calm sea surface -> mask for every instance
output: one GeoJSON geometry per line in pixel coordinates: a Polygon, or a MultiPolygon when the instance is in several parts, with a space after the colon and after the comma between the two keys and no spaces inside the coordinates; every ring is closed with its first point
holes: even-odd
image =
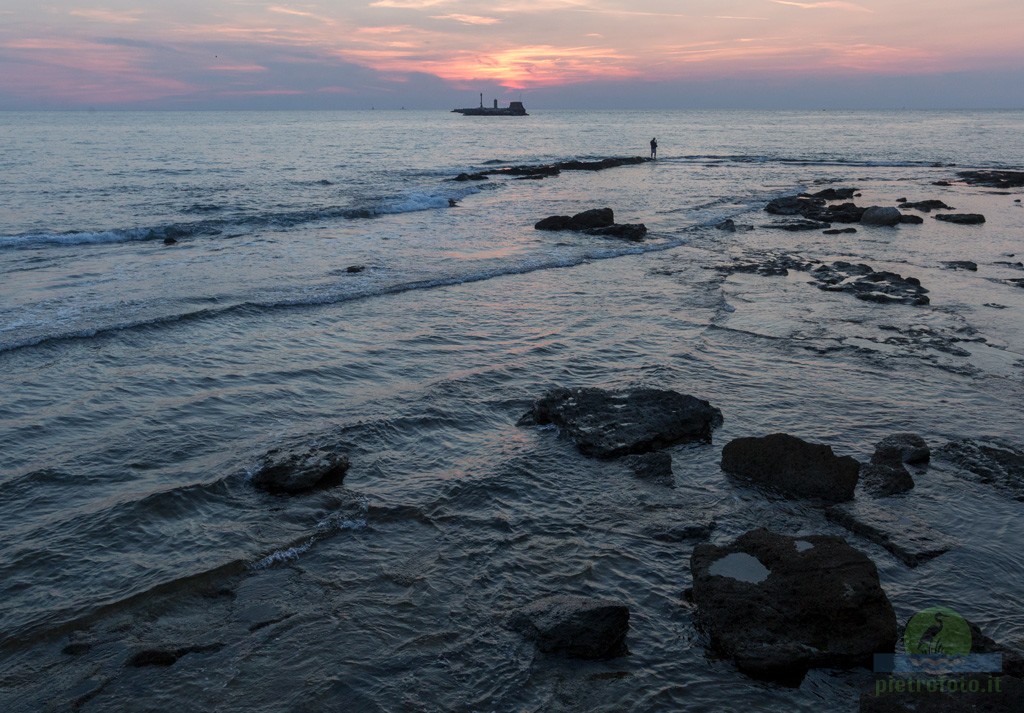
{"type": "Polygon", "coordinates": [[[949,605],[1003,642],[1024,643],[1024,504],[935,463],[893,507],[923,519],[959,545],[912,571],[881,548],[836,527],[811,505],[779,500],[729,479],[718,467],[722,445],[735,437],[785,431],[866,461],[876,441],[895,431],[918,431],[934,448],[954,438],[988,436],[1024,444],[1024,290],[1010,281],[1024,276],[1024,193],[953,184],[957,170],[1024,166],[1024,112],[544,112],[527,117],[481,119],[440,112],[222,113],[0,113],[0,709],[197,710],[493,711],[854,710],[867,672],[816,671],[796,690],[751,681],[725,661],[709,660],[682,593],[690,585],[690,542],[662,543],[649,534],[676,524],[716,523],[711,541],[725,542],[758,525],[793,534],[838,533],[873,558],[901,621],[928,605],[949,605]],[[533,400],[553,385],[670,388],[707,399],[725,414],[713,444],[672,448],[676,488],[637,480],[621,463],[587,460],[553,431],[514,425],[533,400]],[[594,664],[546,658],[500,624],[505,611],[556,592],[616,597],[631,605],[630,657],[594,664]],[[982,227],[926,222],[834,236],[764,229],[769,198],[831,186],[857,188],[859,206],[934,199],[988,218],[982,227]],[[769,254],[858,262],[918,278],[930,291],[930,306],[881,305],[814,288],[805,272],[772,277],[715,270],[728,262],[769,254]],[[256,492],[247,479],[260,456],[277,445],[299,442],[343,445],[353,463],[343,488],[288,499],[256,492]],[[645,154],[652,135],[660,144],[658,161],[536,180],[452,181],[457,174],[515,165],[645,154]],[[611,206],[618,222],[647,224],[644,243],[532,229],[539,218],[611,206]],[[135,652],[149,648],[190,650],[170,668],[125,665],[135,652]],[[945,268],[953,260],[975,261],[977,272],[945,268]],[[742,228],[730,233],[713,227],[727,218],[742,228]]]}

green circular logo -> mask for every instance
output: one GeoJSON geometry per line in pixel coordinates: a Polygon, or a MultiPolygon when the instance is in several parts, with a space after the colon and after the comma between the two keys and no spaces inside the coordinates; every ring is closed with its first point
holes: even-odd
{"type": "Polygon", "coordinates": [[[954,611],[946,607],[933,607],[921,611],[908,621],[904,637],[904,650],[909,654],[960,656],[970,654],[972,639],[970,628],[966,621],[954,611]]]}

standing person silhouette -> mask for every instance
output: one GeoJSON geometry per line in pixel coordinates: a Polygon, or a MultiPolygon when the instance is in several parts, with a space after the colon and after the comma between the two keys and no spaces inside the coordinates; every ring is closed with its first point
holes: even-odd
{"type": "Polygon", "coordinates": [[[651,158],[656,160],[657,156],[657,148],[658,146],[656,138],[652,138],[650,142],[651,152],[651,158]]]}

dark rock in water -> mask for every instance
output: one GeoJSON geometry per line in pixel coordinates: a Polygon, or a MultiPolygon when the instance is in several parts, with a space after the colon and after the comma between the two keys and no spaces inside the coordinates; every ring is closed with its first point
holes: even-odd
{"type": "Polygon", "coordinates": [[[933,217],[937,220],[951,223],[968,225],[973,224],[981,224],[986,222],[984,216],[980,214],[939,214],[933,217]]]}
{"type": "Polygon", "coordinates": [[[984,306],[996,309],[1006,309],[1009,307],[1008,306],[997,303],[985,303],[984,306]]]}
{"type": "Polygon", "coordinates": [[[616,224],[609,226],[597,228],[592,228],[585,231],[588,234],[598,236],[613,237],[637,242],[642,241],[647,233],[647,229],[645,224],[616,224]]]}
{"type": "Polygon", "coordinates": [[[857,229],[852,227],[848,228],[823,230],[823,234],[827,235],[852,234],[857,233],[857,229]]]}
{"type": "Polygon", "coordinates": [[[1015,499],[1024,501],[1024,452],[1018,448],[995,440],[985,440],[964,439],[957,441],[952,441],[937,449],[936,456],[956,466],[960,475],[966,472],[982,483],[989,484],[1013,494],[1015,499]]]}
{"type": "Polygon", "coordinates": [[[975,171],[962,171],[957,174],[963,181],[971,185],[977,185],[996,188],[1011,188],[1024,186],[1024,172],[1016,171],[988,170],[979,170],[975,171]]]}
{"type": "Polygon", "coordinates": [[[586,659],[608,659],[628,653],[625,641],[629,624],[629,608],[619,601],[565,595],[546,597],[516,611],[509,617],[508,624],[511,629],[536,642],[538,648],[544,653],[562,653],[571,657],[586,659]]]}
{"type": "Polygon", "coordinates": [[[252,485],[258,489],[273,493],[294,494],[306,492],[311,490],[336,486],[341,483],[349,467],[349,459],[345,456],[328,448],[314,447],[275,448],[264,455],[252,477],[252,485]]]}
{"type": "Polygon", "coordinates": [[[164,245],[173,245],[178,243],[178,240],[173,237],[168,236],[164,238],[162,242],[163,242],[164,245]]]}
{"type": "Polygon", "coordinates": [[[823,290],[847,292],[862,300],[883,303],[898,303],[916,305],[925,305],[929,303],[928,290],[922,287],[918,279],[911,277],[905,278],[895,273],[884,271],[876,272],[866,265],[855,265],[839,260],[830,266],[821,266],[814,271],[814,276],[818,283],[818,287],[823,290]]]}
{"type": "Polygon", "coordinates": [[[608,227],[614,225],[614,214],[611,208],[604,208],[590,209],[574,215],[570,220],[568,225],[568,229],[573,230],[585,230],[608,227]]]}
{"type": "Polygon", "coordinates": [[[569,224],[571,220],[571,216],[557,215],[547,217],[536,223],[534,227],[536,230],[557,231],[568,229],[569,224]]]}
{"type": "Polygon", "coordinates": [[[876,444],[874,454],[872,458],[872,462],[890,462],[915,464],[928,462],[930,458],[930,448],[922,437],[913,433],[896,433],[884,438],[876,444]]]}
{"type": "Polygon", "coordinates": [[[691,540],[706,540],[717,525],[713,521],[706,524],[687,524],[652,526],[645,529],[645,534],[652,539],[662,542],[675,543],[691,540]]]}
{"type": "Polygon", "coordinates": [[[346,268],[346,273],[358,273],[363,272],[366,268],[362,265],[351,265],[346,268]]]}
{"type": "Polygon", "coordinates": [[[859,713],[1020,713],[1024,708],[1024,681],[1017,677],[1007,675],[993,677],[990,673],[978,674],[958,674],[946,676],[908,677],[888,674],[876,676],[873,684],[861,692],[859,713]]]}
{"type": "Polygon", "coordinates": [[[809,197],[827,200],[848,200],[854,197],[855,189],[851,188],[828,188],[812,194],[807,194],[809,197]]]}
{"type": "Polygon", "coordinates": [[[837,206],[829,206],[826,210],[824,214],[819,214],[819,218],[823,219],[827,222],[854,223],[860,222],[867,209],[859,207],[852,203],[844,203],[837,206]]]}
{"type": "Polygon", "coordinates": [[[465,173],[461,173],[452,180],[461,182],[470,181],[480,181],[489,180],[488,176],[484,173],[477,173],[471,174],[465,173]]]}
{"type": "Polygon", "coordinates": [[[861,224],[875,226],[894,226],[900,223],[903,216],[897,208],[891,207],[872,206],[864,210],[860,220],[861,224]]]}
{"type": "Polygon", "coordinates": [[[976,262],[971,261],[944,261],[942,264],[949,269],[960,270],[977,271],[978,267],[976,262]]]}
{"type": "Polygon", "coordinates": [[[715,226],[717,229],[722,230],[729,232],[735,232],[737,228],[735,222],[731,219],[726,219],[720,223],[715,226]]]}
{"type": "Polygon", "coordinates": [[[915,224],[919,225],[924,223],[924,219],[919,216],[913,215],[905,214],[901,216],[901,224],[915,224]]]}
{"type": "Polygon", "coordinates": [[[844,502],[853,498],[861,463],[849,456],[836,457],[829,445],[809,443],[789,434],[777,433],[762,437],[746,437],[734,439],[723,448],[721,466],[725,471],[771,487],[787,497],[794,498],[815,498],[831,502],[844,502]]]}
{"type": "Polygon", "coordinates": [[[790,216],[800,215],[806,217],[810,214],[817,214],[825,205],[825,201],[822,199],[797,196],[787,196],[771,200],[766,206],[764,210],[770,214],[790,216]]]}
{"type": "Polygon", "coordinates": [[[646,388],[612,392],[597,388],[556,388],[535,402],[531,410],[519,420],[518,425],[539,425],[553,423],[574,441],[583,454],[600,458],[612,458],[630,454],[644,453],[687,441],[710,441],[712,430],[722,424],[722,412],[704,400],[672,391],[646,388]]]}
{"type": "Polygon", "coordinates": [[[626,465],[633,471],[636,476],[646,480],[650,480],[669,486],[674,485],[674,480],[671,455],[663,451],[654,451],[647,453],[629,456],[625,460],[626,465]]]}
{"type": "MultiPolygon", "coordinates": [[[[986,653],[990,654],[997,653],[1002,655],[1002,670],[1004,674],[1024,679],[1024,656],[1021,652],[994,641],[983,632],[980,627],[971,621],[965,620],[971,632],[971,653],[986,653]]],[[[1024,705],[1024,699],[1020,702],[1024,705]]]]}
{"type": "Polygon", "coordinates": [[[715,269],[726,274],[741,273],[754,273],[765,276],[788,275],[790,270],[807,271],[814,265],[795,256],[785,254],[781,255],[770,254],[759,256],[753,259],[733,258],[733,263],[716,266],[715,269]]]}
{"type": "Polygon", "coordinates": [[[817,535],[792,537],[759,529],[748,532],[729,545],[697,544],[690,559],[693,578],[692,598],[697,608],[697,622],[709,635],[712,653],[732,659],[741,671],[751,676],[797,686],[810,668],[871,666],[873,654],[894,651],[897,634],[896,616],[880,584],[876,567],[872,561],[837,537],[817,535]]]}
{"type": "Polygon", "coordinates": [[[900,208],[909,208],[925,212],[929,212],[933,210],[954,210],[954,208],[937,199],[930,199],[928,200],[913,202],[903,202],[900,208]]]}
{"type": "Polygon", "coordinates": [[[948,181],[944,180],[939,180],[941,181],[936,181],[932,183],[932,185],[939,186],[947,187],[951,185],[952,184],[948,181]]]}
{"type": "Polygon", "coordinates": [[[819,230],[829,228],[831,224],[808,220],[797,220],[795,221],[787,221],[768,224],[764,226],[766,228],[783,230],[793,232],[802,231],[819,230]]]}
{"type": "Polygon", "coordinates": [[[955,543],[936,531],[930,524],[909,514],[903,514],[884,508],[876,502],[832,506],[826,509],[825,514],[827,518],[854,533],[882,546],[909,567],[915,567],[948,551],[955,543]]]}
{"type": "Polygon", "coordinates": [[[860,475],[860,484],[863,489],[870,494],[877,497],[885,497],[902,493],[913,489],[915,484],[911,475],[902,463],[878,462],[873,461],[861,468],[860,475]]]}

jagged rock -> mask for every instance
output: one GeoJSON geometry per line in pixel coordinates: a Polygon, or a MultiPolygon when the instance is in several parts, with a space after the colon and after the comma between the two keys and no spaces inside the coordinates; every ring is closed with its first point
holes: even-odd
{"type": "Polygon", "coordinates": [[[628,653],[625,643],[629,622],[629,608],[619,601],[578,596],[561,595],[546,597],[516,611],[508,619],[508,626],[536,643],[538,648],[544,653],[562,653],[574,658],[593,659],[608,659],[628,653]]]}
{"type": "Polygon", "coordinates": [[[844,203],[837,206],[829,206],[823,214],[819,214],[819,218],[823,219],[827,222],[854,223],[860,222],[867,209],[857,206],[853,203],[844,203]]]}
{"type": "Polygon", "coordinates": [[[952,441],[937,449],[936,455],[956,466],[959,474],[970,473],[980,482],[991,485],[1013,494],[1015,499],[1024,501],[1024,452],[1013,446],[994,440],[985,441],[970,439],[952,441]]]}
{"type": "Polygon", "coordinates": [[[282,494],[295,494],[338,485],[342,482],[349,467],[349,461],[347,457],[331,449],[316,446],[308,447],[297,446],[276,448],[266,453],[258,464],[251,481],[254,487],[268,492],[282,494]]]}
{"type": "Polygon", "coordinates": [[[933,217],[937,220],[951,223],[968,225],[973,224],[981,224],[986,222],[985,217],[980,214],[939,214],[933,217]]]}
{"type": "Polygon", "coordinates": [[[789,434],[777,433],[762,437],[747,437],[734,439],[723,448],[721,466],[725,471],[771,487],[789,498],[815,498],[832,502],[843,502],[853,498],[861,463],[849,456],[836,457],[829,445],[809,443],[789,434]]]}
{"type": "Polygon", "coordinates": [[[715,226],[717,229],[722,230],[729,232],[735,232],[737,228],[735,222],[731,219],[726,219],[715,226]]]}
{"type": "Polygon", "coordinates": [[[900,208],[909,208],[925,212],[929,212],[933,210],[954,210],[954,208],[937,199],[930,199],[928,200],[913,202],[903,202],[900,208]]]}
{"type": "Polygon", "coordinates": [[[966,184],[977,185],[996,188],[1011,188],[1024,186],[1024,172],[1016,171],[990,170],[978,170],[974,171],[962,171],[957,174],[966,184]]]}
{"type": "Polygon", "coordinates": [[[519,419],[518,425],[540,425],[553,423],[575,442],[580,451],[586,455],[601,458],[610,458],[652,451],[686,441],[710,441],[712,430],[722,424],[722,412],[707,401],[673,391],[647,388],[613,392],[597,388],[556,388],[537,400],[529,412],[519,419]]]}
{"type": "Polygon", "coordinates": [[[865,209],[860,219],[860,223],[864,225],[879,226],[894,226],[900,223],[903,216],[897,208],[891,207],[872,206],[865,209]]]}
{"type": "Polygon", "coordinates": [[[839,260],[830,266],[821,266],[814,271],[814,276],[818,283],[818,287],[823,290],[848,292],[862,300],[883,303],[898,303],[916,305],[925,305],[929,303],[928,290],[922,287],[920,281],[912,277],[904,278],[896,273],[885,271],[874,272],[868,265],[855,265],[839,260]]]}
{"type": "Polygon", "coordinates": [[[626,465],[633,471],[636,476],[646,480],[650,480],[669,486],[674,485],[674,480],[671,455],[663,451],[655,451],[650,453],[628,456],[625,460],[626,465]]]}
{"type": "Polygon", "coordinates": [[[864,504],[859,503],[831,506],[824,511],[827,518],[854,533],[882,546],[909,567],[915,567],[948,551],[955,543],[934,530],[931,524],[911,515],[885,509],[877,501],[864,504]]]}
{"type": "Polygon", "coordinates": [[[708,633],[712,653],[732,659],[741,671],[755,678],[765,678],[796,687],[810,668],[871,666],[873,654],[893,652],[897,636],[896,616],[880,584],[876,567],[872,561],[837,537],[817,535],[791,537],[759,529],[748,532],[729,545],[698,544],[690,560],[698,625],[708,633]]]}

